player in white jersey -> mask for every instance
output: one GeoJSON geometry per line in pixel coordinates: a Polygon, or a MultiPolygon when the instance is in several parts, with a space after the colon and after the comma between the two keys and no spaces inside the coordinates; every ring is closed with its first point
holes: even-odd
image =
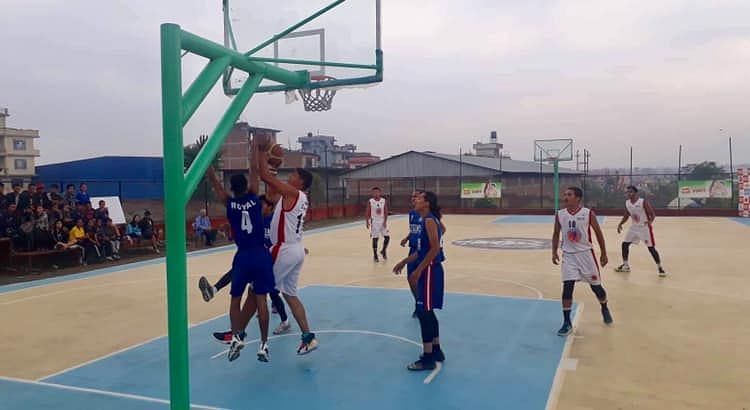
{"type": "Polygon", "coordinates": [[[276,204],[271,223],[271,252],[274,262],[273,268],[277,290],[281,292],[302,332],[302,341],[296,352],[301,355],[316,349],[318,343],[308,324],[305,309],[297,294],[298,282],[305,255],[305,249],[302,242],[302,236],[304,220],[308,207],[307,195],[303,192],[308,190],[312,183],[313,178],[311,173],[301,168],[296,168],[289,176],[287,182],[282,182],[270,171],[266,152],[261,159],[260,171],[261,179],[267,184],[269,197],[280,196],[276,204]]]}
{"type": "Polygon", "coordinates": [[[561,269],[563,285],[562,298],[562,303],[564,322],[557,334],[561,336],[566,336],[573,332],[572,323],[570,318],[575,282],[582,280],[587,281],[600,303],[602,316],[605,324],[611,324],[613,320],[607,305],[607,294],[601,283],[601,276],[591,238],[591,229],[595,233],[601,252],[600,259],[602,267],[608,263],[605,243],[603,234],[593,211],[582,206],[583,191],[577,187],[571,187],[566,189],[563,196],[565,207],[557,212],[555,220],[552,241],[552,262],[556,265],[561,261],[558,251],[561,230],[563,231],[562,244],[562,264],[561,269]]]}
{"type": "Polygon", "coordinates": [[[658,273],[660,277],[666,277],[667,273],[662,267],[660,256],[655,247],[655,242],[653,228],[653,223],[655,219],[655,212],[651,204],[643,198],[639,197],[638,190],[635,186],[627,186],[626,211],[618,226],[617,230],[618,234],[621,233],[624,223],[630,218],[631,224],[622,243],[622,252],[623,264],[616,268],[615,271],[620,272],[630,272],[630,267],[628,261],[630,244],[644,242],[658,267],[658,273]]]}
{"type": "Polygon", "coordinates": [[[378,253],[378,242],[381,235],[384,237],[383,247],[380,253],[385,261],[387,258],[387,249],[390,239],[390,234],[387,227],[388,209],[386,199],[381,196],[381,191],[379,187],[372,187],[372,197],[369,199],[366,212],[366,226],[370,231],[372,240],[373,258],[375,262],[379,262],[378,253]]]}

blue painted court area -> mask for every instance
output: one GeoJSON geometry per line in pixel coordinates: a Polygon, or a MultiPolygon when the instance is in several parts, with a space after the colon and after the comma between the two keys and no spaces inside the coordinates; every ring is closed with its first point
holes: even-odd
{"type": "MultiPolygon", "coordinates": [[[[552,224],[554,220],[554,215],[504,215],[494,220],[493,223],[500,223],[504,224],[508,223],[525,224],[523,223],[538,224],[552,224]]],[[[597,221],[601,224],[605,221],[605,217],[597,214],[597,221]]]]}
{"type": "Polygon", "coordinates": [[[750,226],[750,218],[738,217],[731,218],[731,219],[741,224],[748,226],[750,226]]]}
{"type": "MultiPolygon", "coordinates": [[[[257,342],[250,343],[237,361],[229,363],[222,351],[227,347],[212,341],[211,332],[228,328],[228,319],[224,317],[190,328],[192,401],[208,408],[341,409],[376,410],[425,408],[446,409],[544,409],[565,343],[555,332],[560,321],[559,302],[554,301],[461,294],[446,294],[445,311],[439,311],[441,340],[447,358],[440,372],[427,384],[428,372],[411,373],[405,369],[406,364],[416,359],[421,351],[418,321],[411,318],[412,299],[409,291],[366,288],[314,286],[302,289],[301,295],[321,344],[318,350],[305,356],[296,356],[299,334],[271,338],[270,344],[271,363],[256,361],[257,342]]],[[[138,396],[141,400],[62,390],[42,385],[19,384],[0,380],[0,397],[10,398],[10,408],[41,408],[53,401],[58,409],[77,408],[163,408],[168,395],[167,340],[162,338],[50,378],[43,382],[138,396]]],[[[249,339],[258,338],[257,321],[250,323],[249,339]]],[[[277,325],[278,317],[273,315],[271,327],[277,325]]],[[[226,303],[223,297],[213,303],[226,303]]]]}

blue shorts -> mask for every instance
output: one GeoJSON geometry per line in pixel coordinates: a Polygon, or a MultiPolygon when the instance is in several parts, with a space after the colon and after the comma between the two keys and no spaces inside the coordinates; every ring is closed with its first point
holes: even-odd
{"type": "Polygon", "coordinates": [[[422,273],[418,281],[417,287],[416,304],[417,311],[430,311],[434,309],[442,309],[443,305],[444,291],[444,272],[441,264],[432,262],[422,273]]]}
{"type": "Polygon", "coordinates": [[[249,283],[252,287],[255,294],[267,294],[274,290],[275,282],[273,272],[273,264],[270,252],[264,247],[254,247],[256,248],[241,249],[236,252],[233,261],[231,272],[231,288],[230,293],[232,297],[241,297],[249,283]]]}

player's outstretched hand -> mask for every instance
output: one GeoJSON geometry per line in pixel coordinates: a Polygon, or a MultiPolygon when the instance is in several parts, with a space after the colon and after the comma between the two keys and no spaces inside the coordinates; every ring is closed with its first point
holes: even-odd
{"type": "Polygon", "coordinates": [[[605,267],[608,263],[608,259],[607,255],[603,253],[600,257],[600,261],[601,267],[605,267]]]}
{"type": "Polygon", "coordinates": [[[560,260],[558,252],[555,249],[552,254],[552,262],[554,265],[558,265],[560,260]]]}
{"type": "Polygon", "coordinates": [[[408,238],[405,238],[401,240],[400,245],[401,247],[405,247],[408,242],[408,238]]]}
{"type": "Polygon", "coordinates": [[[622,231],[622,224],[621,224],[620,225],[619,224],[617,228],[617,232],[619,235],[622,231]]]}
{"type": "Polygon", "coordinates": [[[401,274],[403,269],[405,265],[404,261],[400,261],[395,265],[393,269],[393,273],[397,275],[401,274]]]}
{"type": "Polygon", "coordinates": [[[304,251],[305,255],[309,255],[309,250],[308,248],[304,248],[304,251]]]}

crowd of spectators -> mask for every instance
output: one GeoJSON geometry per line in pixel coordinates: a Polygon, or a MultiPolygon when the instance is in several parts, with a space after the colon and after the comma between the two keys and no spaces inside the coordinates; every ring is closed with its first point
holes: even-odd
{"type": "Polygon", "coordinates": [[[126,241],[131,245],[142,240],[151,240],[155,252],[159,252],[158,247],[159,243],[153,220],[149,211],[145,211],[143,217],[136,215],[126,224],[124,233],[112,220],[105,201],[100,201],[93,207],[87,186],[84,182],[77,187],[69,183],[61,193],[58,184],[51,184],[47,192],[43,183],[31,184],[24,190],[22,184],[13,184],[11,192],[6,193],[5,187],[0,182],[0,237],[9,239],[15,252],[28,252],[50,250],[74,249],[80,252],[79,263],[84,264],[120,259],[120,245],[126,241]]]}

